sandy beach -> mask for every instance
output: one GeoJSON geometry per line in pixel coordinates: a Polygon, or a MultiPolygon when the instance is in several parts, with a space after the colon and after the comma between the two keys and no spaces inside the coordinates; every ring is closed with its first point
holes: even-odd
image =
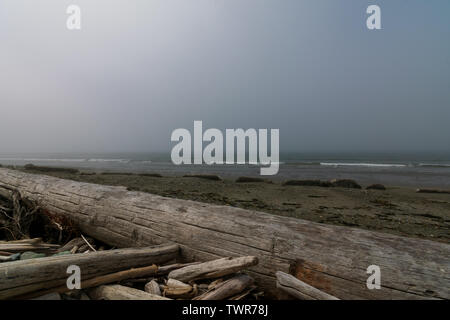
{"type": "Polygon", "coordinates": [[[124,186],[131,190],[147,192],[163,196],[237,207],[328,224],[348,226],[370,230],[449,243],[450,239],[450,194],[439,194],[417,193],[415,188],[386,186],[386,190],[365,190],[366,185],[362,185],[362,189],[354,189],[338,187],[295,186],[285,185],[283,181],[272,181],[239,183],[233,178],[214,180],[195,177],[173,176],[164,176],[157,174],[142,174],[122,172],[79,171],[49,168],[45,173],[39,170],[19,168],[27,172],[45,174],[71,180],[107,185],[124,186]]]}

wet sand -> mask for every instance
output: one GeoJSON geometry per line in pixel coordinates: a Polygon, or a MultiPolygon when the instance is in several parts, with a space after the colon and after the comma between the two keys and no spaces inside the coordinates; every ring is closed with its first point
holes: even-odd
{"type": "Polygon", "coordinates": [[[147,192],[164,196],[232,206],[329,224],[348,226],[400,235],[450,243],[450,194],[436,194],[416,193],[416,188],[387,186],[385,190],[352,189],[336,187],[332,188],[309,186],[286,186],[280,181],[237,183],[231,178],[217,181],[194,177],[172,176],[159,177],[155,176],[126,173],[103,174],[99,172],[90,172],[78,173],[61,171],[33,172],[32,169],[25,172],[44,174],[72,180],[109,185],[124,186],[131,190],[147,192]]]}

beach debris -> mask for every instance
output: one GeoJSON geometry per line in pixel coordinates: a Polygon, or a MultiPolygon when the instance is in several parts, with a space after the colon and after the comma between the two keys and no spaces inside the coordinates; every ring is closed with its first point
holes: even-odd
{"type": "Polygon", "coordinates": [[[177,280],[169,278],[166,283],[167,284],[162,286],[163,292],[163,296],[169,297],[172,298],[177,298],[188,299],[194,297],[197,293],[197,286],[195,283],[193,286],[189,285],[177,280]]]}
{"type": "MultiPolygon", "coordinates": [[[[158,266],[156,265],[173,260],[178,254],[178,245],[171,245],[142,248],[114,249],[101,251],[90,251],[87,255],[60,249],[77,248],[77,244],[88,242],[84,236],[75,238],[57,249],[57,253],[46,257],[45,253],[28,252],[9,254],[1,250],[0,262],[11,261],[20,257],[21,261],[0,264],[0,299],[74,300],[104,299],[109,300],[152,300],[193,299],[206,300],[256,298],[249,295],[256,287],[249,288],[253,282],[252,278],[240,272],[248,266],[254,266],[258,260],[254,257],[223,258],[207,262],[178,263],[158,266]],[[83,277],[80,281],[81,290],[70,290],[66,283],[67,276],[66,269],[67,265],[77,265],[83,272],[83,277]],[[181,277],[189,279],[189,284],[168,276],[178,270],[182,271],[178,273],[181,277]],[[122,286],[122,281],[137,280],[128,282],[122,286]],[[187,276],[185,272],[192,272],[192,276],[187,276]],[[140,283],[146,283],[142,291],[140,283]],[[8,278],[1,276],[8,274],[8,278]],[[30,272],[34,277],[29,277],[30,272]]],[[[34,245],[45,245],[40,238],[13,241],[9,244],[34,245]]],[[[89,239],[90,246],[96,241],[89,239]]],[[[2,241],[3,246],[9,242],[2,241]]]]}
{"type": "Polygon", "coordinates": [[[367,185],[366,190],[386,190],[385,186],[381,184],[373,184],[368,186],[367,185]]]}
{"type": "Polygon", "coordinates": [[[289,274],[279,271],[276,272],[277,284],[277,288],[298,299],[305,300],[339,300],[339,299],[318,289],[311,286],[289,274]]]}
{"type": "Polygon", "coordinates": [[[50,244],[37,243],[43,240],[47,243],[60,243],[72,238],[79,232],[75,223],[69,218],[60,214],[52,214],[47,211],[34,202],[22,197],[21,193],[17,189],[4,186],[0,186],[0,238],[8,241],[21,240],[15,244],[11,243],[7,245],[18,247],[16,251],[36,251],[40,252],[52,249],[50,244]],[[39,239],[34,239],[37,234],[39,239]],[[26,248],[21,248],[22,245],[26,248]]]}
{"type": "Polygon", "coordinates": [[[362,188],[356,181],[349,179],[334,179],[330,181],[331,187],[341,187],[345,188],[362,189],[362,188]]]}
{"type": "Polygon", "coordinates": [[[12,241],[0,241],[0,251],[12,253],[31,251],[40,253],[44,252],[51,253],[55,251],[60,246],[55,244],[44,243],[41,238],[35,238],[33,239],[27,239],[12,241]]]}
{"type": "Polygon", "coordinates": [[[220,181],[224,180],[219,176],[217,175],[207,174],[187,174],[182,177],[191,178],[198,178],[210,180],[215,181],[220,181]]]}

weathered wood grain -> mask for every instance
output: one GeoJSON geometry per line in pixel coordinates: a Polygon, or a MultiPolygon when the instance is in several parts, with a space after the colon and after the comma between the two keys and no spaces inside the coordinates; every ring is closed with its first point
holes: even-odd
{"type": "Polygon", "coordinates": [[[254,282],[253,278],[245,274],[241,274],[232,278],[220,283],[213,288],[209,291],[195,298],[195,300],[223,300],[238,294],[242,292],[254,282]]]}
{"type": "Polygon", "coordinates": [[[397,299],[450,298],[449,268],[450,264],[450,246],[443,243],[397,236],[353,228],[328,225],[225,206],[219,206],[185,200],[168,198],[146,193],[128,191],[123,187],[104,186],[65,180],[47,176],[26,174],[18,171],[0,168],[0,185],[17,188],[26,196],[38,201],[45,208],[53,212],[66,214],[79,223],[83,232],[109,244],[121,247],[142,246],[172,242],[179,244],[183,258],[187,261],[207,261],[223,257],[249,255],[258,257],[260,263],[251,269],[250,275],[269,293],[276,288],[275,272],[279,270],[293,275],[307,284],[341,299],[397,299]],[[367,267],[373,264],[381,267],[381,290],[367,290],[367,267]]]}
{"type": "MultiPolygon", "coordinates": [[[[57,256],[1,263],[0,266],[0,299],[12,298],[21,295],[40,290],[49,289],[64,285],[68,279],[67,268],[71,265],[76,265],[80,267],[81,273],[81,280],[86,279],[105,274],[132,268],[146,266],[163,263],[172,260],[177,257],[179,249],[177,245],[168,245],[146,248],[119,249],[90,253],[88,254],[78,254],[57,256]]],[[[157,272],[156,266],[153,271],[157,272]]]]}
{"type": "Polygon", "coordinates": [[[277,288],[298,299],[305,300],[339,300],[339,299],[313,287],[301,281],[293,276],[280,271],[276,272],[277,282],[277,288]]]}
{"type": "Polygon", "coordinates": [[[229,257],[206,262],[205,263],[197,264],[174,270],[169,273],[168,277],[184,282],[188,282],[193,280],[217,278],[238,272],[249,267],[256,266],[259,260],[256,257],[248,256],[246,257],[239,257],[235,258],[229,257]]]}
{"type": "Polygon", "coordinates": [[[155,295],[161,296],[162,295],[161,292],[159,285],[155,280],[153,280],[149,282],[145,285],[144,291],[145,289],[145,292],[155,295]]]}

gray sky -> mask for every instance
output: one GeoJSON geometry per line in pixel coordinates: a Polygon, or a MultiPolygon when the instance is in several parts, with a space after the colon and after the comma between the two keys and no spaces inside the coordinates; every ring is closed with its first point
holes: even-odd
{"type": "Polygon", "coordinates": [[[351,1],[347,0],[121,0],[1,0],[0,8],[0,152],[68,152],[163,151],[171,148],[170,135],[175,128],[193,128],[193,120],[203,120],[204,128],[280,128],[281,151],[450,151],[450,0],[351,1]],[[82,31],[66,30],[66,7],[71,4],[80,5],[82,12],[82,31]],[[378,4],[382,11],[382,30],[368,31],[365,25],[368,4],[378,4]]]}

